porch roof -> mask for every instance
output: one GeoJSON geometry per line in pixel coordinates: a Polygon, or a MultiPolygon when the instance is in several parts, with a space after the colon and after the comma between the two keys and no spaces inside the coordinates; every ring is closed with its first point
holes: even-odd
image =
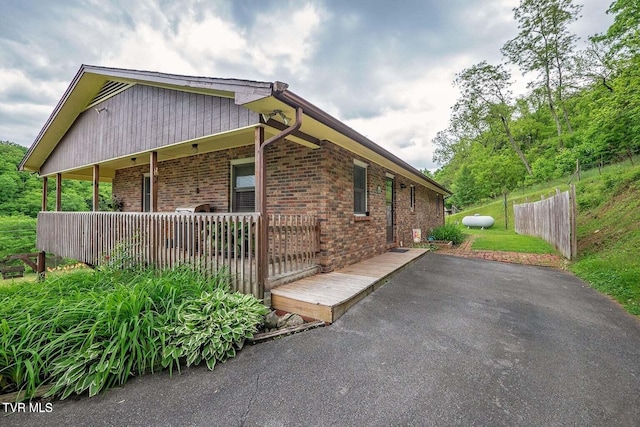
{"type": "MultiPolygon", "coordinates": [[[[137,83],[182,91],[234,99],[234,103],[260,114],[268,114],[279,109],[287,118],[295,117],[295,108],[302,107],[304,114],[301,130],[287,138],[313,148],[318,140],[327,140],[430,188],[439,193],[448,196],[451,192],[404,161],[301,97],[288,90],[288,85],[284,83],[177,75],[165,73],[82,65],[20,164],[20,169],[38,172],[47,159],[81,113],[137,83]],[[114,82],[114,86],[104,85],[109,82],[114,82]]],[[[160,159],[182,157],[190,154],[191,145],[196,142],[206,151],[207,143],[216,140],[224,146],[236,146],[241,144],[239,137],[246,136],[251,129],[247,128],[204,137],[199,141],[184,141],[173,146],[152,150],[159,152],[160,159]]],[[[130,158],[142,153],[131,153],[123,158],[113,159],[101,164],[101,180],[110,180],[115,170],[129,165],[130,158]]],[[[275,135],[285,126],[283,117],[276,115],[263,122],[267,136],[275,135]]],[[[73,170],[60,172],[69,178],[90,179],[91,164],[73,170]]]]}

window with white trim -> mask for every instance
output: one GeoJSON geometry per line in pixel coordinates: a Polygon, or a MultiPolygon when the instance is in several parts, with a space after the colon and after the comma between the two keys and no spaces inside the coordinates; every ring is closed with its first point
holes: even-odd
{"type": "Polygon", "coordinates": [[[235,160],[231,162],[231,212],[255,212],[255,162],[252,157],[247,159],[235,160]]]}
{"type": "Polygon", "coordinates": [[[355,215],[366,215],[367,211],[367,164],[354,159],[354,213],[355,215]]]}

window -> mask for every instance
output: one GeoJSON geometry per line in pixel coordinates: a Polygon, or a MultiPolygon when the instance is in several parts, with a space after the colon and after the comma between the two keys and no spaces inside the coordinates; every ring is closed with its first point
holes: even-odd
{"type": "Polygon", "coordinates": [[[365,215],[367,211],[367,165],[361,161],[354,160],[354,214],[361,215],[365,215]]]}
{"type": "Polygon", "coordinates": [[[231,169],[231,196],[232,212],[255,212],[255,167],[254,158],[249,159],[245,159],[232,162],[231,169]]]}
{"type": "Polygon", "coordinates": [[[410,209],[412,212],[415,211],[416,203],[416,189],[414,185],[411,185],[410,188],[410,209]]]}
{"type": "Polygon", "coordinates": [[[143,177],[143,188],[142,195],[143,193],[142,202],[142,212],[150,212],[151,192],[151,185],[150,174],[146,173],[143,177]]]}

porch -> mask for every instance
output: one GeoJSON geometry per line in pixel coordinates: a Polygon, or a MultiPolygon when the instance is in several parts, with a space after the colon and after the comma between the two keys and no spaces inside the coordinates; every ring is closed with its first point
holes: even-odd
{"type": "Polygon", "coordinates": [[[114,212],[55,212],[39,212],[37,226],[37,246],[38,250],[77,260],[90,265],[98,266],[110,263],[122,267],[141,265],[164,269],[186,264],[192,265],[210,275],[223,268],[230,273],[230,285],[233,290],[253,295],[261,299],[272,282],[278,284],[297,279],[317,272],[316,255],[319,250],[318,221],[313,215],[271,215],[263,216],[257,213],[235,214],[209,214],[114,212]],[[260,231],[261,227],[266,227],[266,233],[260,231]],[[267,254],[261,260],[259,253],[267,254]],[[261,252],[261,245],[266,246],[261,252]]]}
{"type": "Polygon", "coordinates": [[[385,283],[389,277],[406,265],[427,253],[425,249],[411,248],[397,248],[334,272],[307,277],[271,290],[271,308],[296,313],[308,317],[332,323],[345,313],[348,309],[385,283]]]}

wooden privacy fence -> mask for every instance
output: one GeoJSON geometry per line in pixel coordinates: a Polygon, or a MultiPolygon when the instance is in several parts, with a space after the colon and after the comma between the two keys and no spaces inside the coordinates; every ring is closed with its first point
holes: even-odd
{"type": "Polygon", "coordinates": [[[552,244],[568,259],[574,259],[577,254],[576,219],[577,213],[575,198],[575,186],[572,185],[569,191],[562,193],[558,191],[556,195],[537,202],[514,205],[515,233],[537,236],[552,244]]]}
{"type": "MultiPolygon", "coordinates": [[[[37,227],[37,249],[97,266],[109,263],[116,266],[145,265],[161,268],[170,268],[183,264],[190,264],[210,274],[225,267],[232,275],[232,289],[262,298],[264,293],[263,284],[258,283],[258,253],[260,215],[256,213],[236,214],[138,213],[102,212],[39,212],[37,227]]],[[[317,218],[305,215],[270,215],[268,233],[269,246],[267,264],[270,276],[294,273],[314,265],[319,246],[317,218]]]]}

